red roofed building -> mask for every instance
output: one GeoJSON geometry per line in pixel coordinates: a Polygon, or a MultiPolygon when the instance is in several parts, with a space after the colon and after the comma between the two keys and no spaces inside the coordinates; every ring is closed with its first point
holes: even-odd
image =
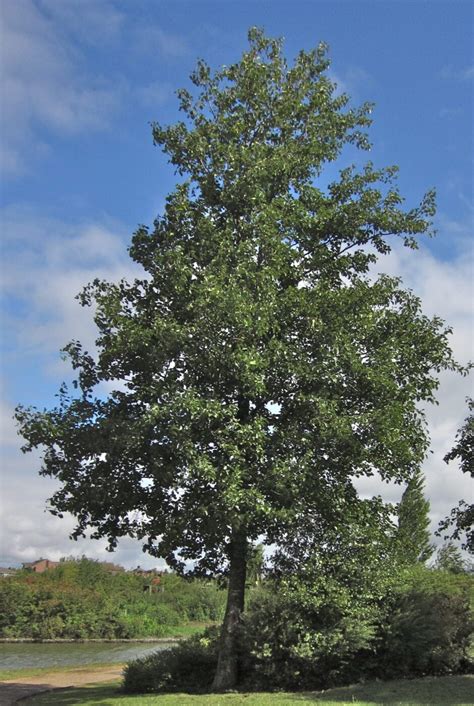
{"type": "Polygon", "coordinates": [[[23,568],[28,569],[36,573],[42,573],[49,569],[53,569],[59,566],[59,562],[50,561],[50,560],[42,558],[34,562],[23,563],[23,568]]]}

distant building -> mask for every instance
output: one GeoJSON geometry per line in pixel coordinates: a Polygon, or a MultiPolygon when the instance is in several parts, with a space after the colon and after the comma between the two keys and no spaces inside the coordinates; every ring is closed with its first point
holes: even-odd
{"type": "Polygon", "coordinates": [[[36,573],[42,573],[50,569],[53,569],[59,566],[59,562],[55,562],[47,559],[40,558],[39,560],[33,562],[29,562],[23,563],[23,569],[28,569],[36,573]]]}
{"type": "Polygon", "coordinates": [[[143,569],[139,566],[135,567],[137,568],[131,570],[131,573],[141,576],[145,577],[162,576],[162,575],[167,572],[152,568],[154,569],[143,569]]]}
{"type": "Polygon", "coordinates": [[[4,567],[0,567],[0,577],[6,577],[13,576],[17,571],[17,569],[4,567]]]}
{"type": "Polygon", "coordinates": [[[120,565],[118,565],[111,562],[100,562],[100,564],[105,570],[109,572],[113,575],[124,572],[126,570],[120,565]]]}
{"type": "MultiPolygon", "coordinates": [[[[26,562],[22,564],[23,569],[27,569],[37,573],[42,573],[48,570],[53,569],[59,566],[74,560],[75,559],[63,559],[59,562],[52,561],[47,559],[40,558],[39,560],[32,562],[26,562]]],[[[125,570],[123,566],[109,562],[98,562],[99,565],[105,570],[113,575],[124,572],[125,570]]]]}
{"type": "Polygon", "coordinates": [[[147,581],[143,590],[149,593],[159,592],[164,592],[164,587],[161,582],[161,577],[165,572],[155,569],[145,570],[139,566],[131,572],[136,575],[145,578],[147,581]]]}

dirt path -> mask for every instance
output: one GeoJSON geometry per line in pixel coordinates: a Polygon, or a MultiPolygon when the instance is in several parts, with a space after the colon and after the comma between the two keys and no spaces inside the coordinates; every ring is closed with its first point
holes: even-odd
{"type": "Polygon", "coordinates": [[[10,706],[19,700],[51,689],[70,687],[112,681],[121,677],[123,667],[119,665],[94,669],[89,668],[72,670],[65,672],[48,672],[37,676],[25,677],[20,677],[16,679],[1,681],[0,686],[0,706],[10,706]]]}

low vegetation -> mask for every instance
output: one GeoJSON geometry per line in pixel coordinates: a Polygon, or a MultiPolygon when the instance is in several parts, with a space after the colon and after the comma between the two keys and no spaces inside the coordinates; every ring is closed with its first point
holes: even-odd
{"type": "MultiPolygon", "coordinates": [[[[358,595],[354,589],[324,575],[306,583],[302,579],[267,582],[267,588],[256,592],[246,611],[239,635],[239,669],[238,688],[244,691],[300,690],[323,689],[360,681],[432,675],[449,675],[470,672],[473,665],[469,655],[472,621],[470,607],[473,579],[467,574],[458,575],[419,566],[401,569],[394,578],[380,583],[383,593],[365,590],[358,595]]],[[[210,628],[202,635],[194,636],[164,652],[156,653],[130,663],[125,670],[124,690],[129,693],[202,692],[210,689],[217,662],[219,636],[216,628],[210,628]]]]}
{"type": "Polygon", "coordinates": [[[65,561],[55,568],[38,575],[25,570],[0,581],[0,638],[57,639],[120,639],[185,635],[191,632],[189,624],[193,622],[207,624],[222,619],[224,596],[215,583],[201,580],[185,580],[173,574],[161,575],[159,585],[154,587],[154,592],[149,593],[150,579],[130,572],[111,573],[100,563],[83,558],[77,561],[65,561]]]}

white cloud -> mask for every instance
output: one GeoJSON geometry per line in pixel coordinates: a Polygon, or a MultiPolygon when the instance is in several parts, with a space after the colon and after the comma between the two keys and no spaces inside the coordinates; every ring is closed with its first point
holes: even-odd
{"type": "Polygon", "coordinates": [[[0,96],[2,104],[2,143],[0,147],[0,168],[4,176],[17,177],[28,171],[36,158],[44,154],[52,137],[60,136],[69,138],[82,133],[106,130],[124,107],[136,100],[146,106],[162,104],[170,93],[169,88],[156,82],[143,85],[129,82],[120,72],[127,70],[126,55],[130,50],[177,58],[187,51],[185,42],[152,23],[147,24],[133,13],[124,14],[112,3],[105,0],[69,0],[65,2],[46,0],[36,3],[31,0],[16,0],[2,4],[2,25],[0,46],[2,73],[0,96]],[[104,44],[117,53],[116,69],[107,68],[105,76],[87,64],[89,44],[103,50],[104,44]]]}
{"type": "Polygon", "coordinates": [[[474,252],[470,239],[463,238],[460,224],[456,239],[452,239],[453,257],[449,260],[440,260],[425,247],[415,252],[407,248],[395,247],[389,257],[382,261],[379,269],[389,274],[401,275],[405,286],[413,290],[422,299],[424,312],[431,316],[436,315],[441,316],[454,330],[451,340],[453,351],[460,360],[466,362],[473,353],[471,331],[473,316],[472,305],[474,290],[474,252]]]}
{"type": "Polygon", "coordinates": [[[152,107],[159,106],[166,102],[173,93],[172,88],[168,85],[160,82],[153,82],[136,88],[136,95],[139,101],[146,107],[152,107]]]}
{"type": "Polygon", "coordinates": [[[365,95],[367,87],[372,86],[374,82],[372,75],[361,67],[355,66],[348,66],[345,70],[336,72],[332,67],[328,70],[328,75],[332,82],[336,83],[336,89],[335,94],[340,95],[344,93],[349,95],[352,102],[359,102],[361,94],[365,95]]]}
{"type": "Polygon", "coordinates": [[[16,564],[34,560],[43,557],[56,561],[65,556],[74,556],[79,557],[84,554],[93,559],[113,561],[131,569],[139,564],[145,568],[164,567],[164,562],[144,554],[138,541],[128,538],[121,540],[118,549],[112,554],[108,552],[106,540],[93,540],[82,538],[76,541],[70,539],[69,534],[73,531],[75,524],[74,518],[67,513],[62,519],[51,515],[46,509],[46,499],[57,489],[57,483],[49,479],[39,477],[37,473],[40,464],[38,456],[30,454],[24,457],[17,456],[5,459],[11,471],[8,479],[5,477],[2,483],[0,561],[1,565],[16,564]]]}
{"type": "Polygon", "coordinates": [[[59,2],[55,0],[40,0],[40,6],[44,9],[45,13],[66,30],[86,43],[101,45],[118,40],[126,22],[126,16],[118,9],[116,5],[108,0],[67,0],[67,2],[59,2]]]}
{"type": "Polygon", "coordinates": [[[455,108],[444,108],[440,109],[439,113],[439,117],[443,119],[447,118],[450,119],[456,118],[462,116],[464,112],[462,108],[457,107],[455,108]]]}
{"type": "Polygon", "coordinates": [[[49,219],[43,219],[19,208],[4,210],[2,219],[5,251],[2,276],[2,289],[4,294],[22,305],[23,317],[13,319],[5,317],[4,324],[5,328],[21,350],[34,354],[56,352],[74,337],[83,340],[86,347],[90,350],[94,348],[95,331],[90,308],[81,308],[75,298],[85,285],[95,278],[115,281],[123,277],[131,279],[142,272],[130,259],[126,251],[127,240],[115,231],[112,224],[86,224],[74,226],[49,219]]]}
{"type": "Polygon", "coordinates": [[[18,0],[2,4],[2,30],[1,37],[2,83],[1,87],[3,148],[1,167],[5,175],[18,175],[27,169],[32,147],[34,152],[38,150],[37,143],[43,144],[39,136],[41,127],[61,134],[74,134],[89,130],[103,129],[108,125],[111,114],[118,109],[122,97],[123,87],[83,74],[80,67],[81,54],[68,39],[63,30],[46,12],[42,12],[31,0],[18,0]]]}
{"type": "Polygon", "coordinates": [[[440,77],[444,79],[458,81],[471,81],[474,77],[474,66],[469,66],[461,68],[456,68],[451,65],[447,65],[442,68],[439,74],[440,77]]]}
{"type": "MultiPolygon", "coordinates": [[[[29,356],[28,366],[36,368],[39,377],[52,372],[55,379],[54,385],[64,377],[64,363],[61,372],[50,361],[60,364],[58,350],[72,338],[79,338],[90,351],[94,346],[95,330],[90,309],[83,309],[75,299],[77,292],[94,277],[115,281],[123,277],[129,280],[144,273],[129,258],[126,251],[126,240],[117,224],[94,224],[72,225],[41,218],[29,211],[16,208],[5,210],[2,218],[5,251],[2,274],[3,295],[7,298],[13,298],[25,316],[14,321],[4,317],[4,332],[15,345],[20,366],[24,365],[24,355],[29,356]]],[[[57,481],[39,477],[40,456],[35,452],[23,456],[20,450],[23,440],[17,435],[13,415],[13,405],[3,402],[0,408],[0,426],[2,449],[0,551],[0,564],[34,560],[40,556],[56,560],[62,556],[86,554],[92,558],[116,561],[130,568],[139,564],[145,567],[162,566],[162,562],[142,554],[139,542],[125,538],[112,556],[106,551],[106,542],[83,539],[74,542],[67,537],[74,527],[74,519],[70,516],[60,519],[45,511],[46,501],[58,487],[57,481]]]]}
{"type": "Polygon", "coordinates": [[[6,449],[11,448],[18,450],[20,445],[14,422],[12,416],[12,410],[4,401],[0,401],[0,446],[6,449]]]}
{"type": "MultiPolygon", "coordinates": [[[[449,342],[458,362],[465,365],[474,357],[473,333],[474,269],[472,241],[467,235],[468,225],[461,223],[451,223],[440,219],[440,231],[446,236],[453,233],[451,260],[440,260],[424,246],[415,252],[397,245],[389,256],[381,260],[375,270],[402,277],[404,286],[411,289],[421,298],[424,312],[430,316],[438,315],[454,329],[449,342]]],[[[431,451],[423,466],[426,479],[426,493],[431,505],[431,530],[435,531],[440,520],[445,517],[461,498],[468,500],[472,497],[472,480],[461,472],[457,463],[453,462],[448,465],[443,460],[445,455],[454,446],[456,434],[468,413],[465,397],[474,395],[472,373],[468,378],[445,371],[440,377],[440,384],[437,396],[439,404],[427,406],[426,413],[431,440],[431,451]]],[[[398,502],[404,489],[399,486],[383,484],[376,478],[359,480],[357,484],[360,492],[367,495],[380,493],[387,501],[398,502]]]]}

